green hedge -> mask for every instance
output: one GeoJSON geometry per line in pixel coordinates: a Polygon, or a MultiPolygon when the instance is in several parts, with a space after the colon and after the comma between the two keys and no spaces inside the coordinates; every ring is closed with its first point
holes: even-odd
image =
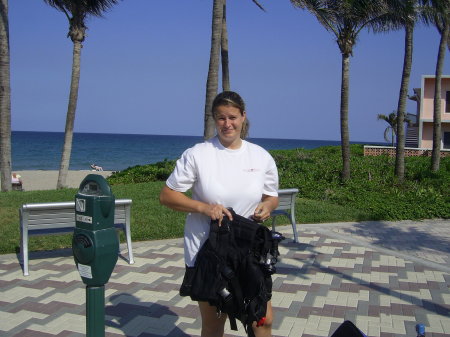
{"type": "Polygon", "coordinates": [[[163,181],[167,179],[174,168],[176,161],[174,160],[166,160],[153,164],[143,165],[139,165],[125,169],[125,170],[114,173],[108,178],[109,184],[121,184],[138,183],[159,181],[163,181]]]}

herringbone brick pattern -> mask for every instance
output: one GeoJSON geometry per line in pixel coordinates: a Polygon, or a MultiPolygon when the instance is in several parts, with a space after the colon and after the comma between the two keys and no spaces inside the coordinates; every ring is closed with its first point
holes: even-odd
{"type": "MultiPolygon", "coordinates": [[[[419,322],[426,325],[427,337],[450,336],[450,269],[444,263],[441,268],[435,263],[428,265],[426,260],[408,259],[405,252],[400,256],[384,247],[380,249],[361,240],[359,244],[353,242],[359,238],[345,231],[345,225],[327,231],[322,227],[305,226],[299,233],[300,243],[283,242],[280,248],[282,259],[277,266],[278,272],[273,278],[274,336],[329,336],[345,320],[351,320],[370,337],[416,337],[415,324],[419,322]],[[354,241],[345,240],[346,235],[354,241]]],[[[162,336],[200,336],[201,324],[197,307],[189,298],[180,297],[178,291],[184,272],[182,240],[135,242],[135,265],[129,265],[124,259],[120,259],[106,288],[106,337],[122,336],[139,337],[162,336]]],[[[24,277],[15,255],[0,256],[0,336],[72,337],[85,335],[85,288],[75,268],[70,249],[43,254],[31,253],[30,276],[24,277]]],[[[226,336],[246,336],[242,326],[237,333],[230,330],[227,322],[226,336]]],[[[450,242],[440,237],[440,245],[450,242]]],[[[289,234],[289,228],[285,227],[282,231],[289,234]]],[[[445,231],[449,234],[450,222],[445,231]]]]}

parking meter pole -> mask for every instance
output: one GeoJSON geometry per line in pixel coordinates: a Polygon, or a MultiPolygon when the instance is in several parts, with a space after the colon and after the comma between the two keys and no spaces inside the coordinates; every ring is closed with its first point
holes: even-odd
{"type": "Polygon", "coordinates": [[[86,289],[86,337],[105,337],[105,290],[104,286],[97,287],[93,287],[87,286],[86,289]]]}

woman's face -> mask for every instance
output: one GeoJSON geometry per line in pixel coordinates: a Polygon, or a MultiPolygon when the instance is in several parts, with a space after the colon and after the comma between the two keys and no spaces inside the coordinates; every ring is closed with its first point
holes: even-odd
{"type": "Polygon", "coordinates": [[[244,111],[243,115],[238,108],[231,106],[217,106],[215,110],[215,120],[217,132],[219,139],[224,146],[231,149],[235,148],[239,148],[241,144],[241,140],[240,136],[242,127],[246,117],[244,111]]]}

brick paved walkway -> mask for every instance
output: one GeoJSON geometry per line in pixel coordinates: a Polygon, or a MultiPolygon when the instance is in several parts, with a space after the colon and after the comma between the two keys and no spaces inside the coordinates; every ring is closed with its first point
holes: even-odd
{"type": "MultiPolygon", "coordinates": [[[[273,304],[276,316],[273,329],[273,336],[330,336],[340,323],[347,319],[351,320],[370,337],[416,337],[415,326],[417,322],[426,324],[426,337],[450,336],[450,221],[413,221],[389,223],[384,222],[299,225],[300,244],[293,244],[290,239],[282,243],[280,250],[283,257],[274,278],[273,304]]],[[[124,336],[137,337],[162,336],[200,336],[200,321],[197,306],[187,298],[179,297],[178,290],[184,271],[182,240],[135,242],[135,265],[130,265],[120,258],[106,289],[106,337],[124,336]]],[[[43,337],[77,337],[85,335],[85,289],[75,268],[70,249],[43,253],[31,253],[30,276],[24,277],[15,255],[0,255],[0,336],[43,337]]],[[[236,332],[230,330],[227,322],[226,336],[245,336],[243,328],[236,332]]],[[[289,227],[278,227],[289,236],[289,227]]]]}

